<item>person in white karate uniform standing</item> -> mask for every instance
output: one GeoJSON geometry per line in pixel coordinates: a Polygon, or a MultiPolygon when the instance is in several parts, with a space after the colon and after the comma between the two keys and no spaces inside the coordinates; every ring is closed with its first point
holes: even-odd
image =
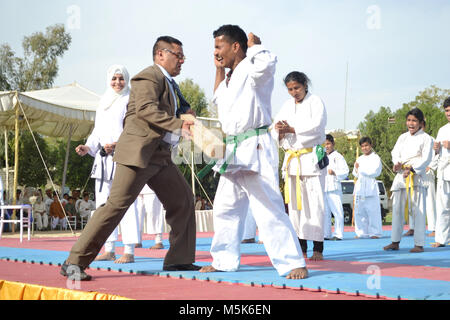
{"type": "Polygon", "coordinates": [[[217,104],[219,119],[222,125],[222,129],[227,136],[225,157],[217,161],[213,169],[221,174],[213,208],[215,232],[210,251],[213,258],[212,264],[201,268],[199,272],[236,271],[240,264],[240,246],[243,235],[245,218],[250,206],[257,225],[264,236],[264,244],[266,251],[279,275],[292,279],[306,278],[308,274],[299,244],[284,208],[283,200],[280,192],[277,172],[278,164],[278,152],[276,145],[268,131],[271,122],[271,96],[274,84],[274,76],[277,59],[275,55],[265,48],[258,37],[251,33],[247,36],[239,26],[225,25],[214,31],[215,47],[214,53],[216,70],[215,92],[213,102],[217,104]],[[231,68],[230,72],[225,75],[225,68],[231,68]]]}
{"type": "Polygon", "coordinates": [[[448,123],[439,129],[433,148],[434,149],[434,153],[438,155],[437,180],[436,201],[437,199],[436,206],[437,212],[436,221],[435,242],[431,247],[442,247],[450,242],[450,96],[444,102],[443,106],[448,123]]]}
{"type": "Polygon", "coordinates": [[[393,202],[391,243],[383,248],[385,250],[399,250],[399,244],[401,240],[404,222],[407,218],[410,210],[414,218],[414,247],[409,251],[415,253],[424,252],[423,248],[425,243],[426,225],[425,203],[426,187],[424,182],[426,169],[429,165],[432,159],[433,151],[433,142],[431,137],[422,130],[424,119],[423,112],[417,108],[409,110],[406,116],[406,124],[408,131],[400,135],[392,151],[393,171],[397,173],[394,179],[391,189],[393,202]]]}
{"type": "Polygon", "coordinates": [[[324,222],[325,203],[324,194],[326,169],[319,167],[319,161],[317,153],[320,149],[325,157],[325,152],[321,145],[325,140],[325,129],[327,121],[327,113],[323,102],[320,97],[309,92],[310,79],[302,72],[295,71],[288,74],[284,80],[288,93],[293,97],[286,101],[274,119],[274,132],[279,134],[277,138],[285,153],[282,169],[285,182],[285,201],[288,205],[289,217],[299,239],[303,255],[307,257],[307,240],[313,240],[313,254],[309,259],[318,260],[323,260],[324,222]]]}
{"type": "Polygon", "coordinates": [[[162,249],[164,248],[162,240],[163,240],[164,222],[164,211],[163,206],[153,190],[146,184],[138,196],[137,201],[137,209],[139,218],[140,230],[142,233],[144,230],[144,223],[146,220],[146,233],[149,234],[155,235],[155,244],[149,249],[162,249]]]}
{"type": "Polygon", "coordinates": [[[335,144],[334,137],[328,133],[326,136],[325,147],[329,161],[329,164],[327,168],[327,174],[325,178],[325,205],[324,228],[324,238],[327,239],[342,240],[344,231],[344,214],[342,202],[342,190],[341,181],[346,179],[349,173],[349,169],[344,157],[339,152],[335,150],[335,144]],[[333,235],[331,233],[331,214],[333,214],[335,222],[335,227],[333,235]]]}
{"type": "MultiPolygon", "coordinates": [[[[112,160],[116,143],[123,130],[123,120],[127,109],[127,105],[129,98],[129,74],[125,67],[120,65],[112,65],[107,72],[107,88],[99,103],[99,106],[96,111],[95,125],[93,131],[88,138],[86,144],[77,146],[76,151],[81,156],[88,154],[95,158],[91,177],[96,179],[95,186],[95,199],[97,208],[106,203],[111,187],[114,176],[115,168],[115,162],[112,160]]],[[[129,263],[134,262],[134,245],[141,242],[141,234],[139,231],[139,220],[135,201],[128,210],[120,223],[122,238],[124,245],[124,254],[120,258],[116,260],[115,253],[115,243],[118,239],[118,226],[110,235],[105,244],[105,252],[96,258],[97,261],[108,260],[115,260],[115,263],[129,263]]]]}
{"type": "Polygon", "coordinates": [[[382,222],[380,201],[378,184],[376,178],[382,173],[382,163],[380,157],[374,152],[371,139],[368,137],[362,137],[359,142],[363,154],[356,161],[352,172],[353,176],[357,178],[354,189],[354,197],[355,201],[354,208],[355,232],[357,238],[368,238],[377,239],[381,237],[382,233],[382,222]]]}

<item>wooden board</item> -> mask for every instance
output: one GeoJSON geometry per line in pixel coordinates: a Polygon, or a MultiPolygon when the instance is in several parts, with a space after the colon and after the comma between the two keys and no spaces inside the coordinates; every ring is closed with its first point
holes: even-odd
{"type": "Polygon", "coordinates": [[[192,115],[188,114],[182,114],[180,117],[182,120],[193,121],[194,125],[191,128],[191,132],[193,136],[193,141],[195,145],[201,149],[204,154],[211,158],[216,159],[222,159],[225,154],[225,144],[223,141],[224,134],[219,128],[213,129],[209,129],[203,125],[201,121],[197,119],[192,115]]]}

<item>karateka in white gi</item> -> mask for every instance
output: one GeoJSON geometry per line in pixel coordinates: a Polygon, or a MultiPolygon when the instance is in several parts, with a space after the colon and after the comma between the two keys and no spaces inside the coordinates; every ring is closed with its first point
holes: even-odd
{"type": "Polygon", "coordinates": [[[406,126],[408,131],[400,135],[392,151],[392,161],[394,164],[393,171],[397,173],[394,179],[391,189],[393,202],[391,244],[384,247],[384,250],[398,250],[401,239],[404,222],[407,219],[410,209],[414,218],[414,247],[409,251],[414,253],[423,252],[423,247],[425,243],[426,224],[425,203],[426,188],[424,182],[426,167],[431,163],[433,152],[433,145],[432,138],[422,130],[424,118],[423,112],[419,108],[414,108],[407,113],[406,118],[406,126]]]}
{"type": "Polygon", "coordinates": [[[352,173],[357,179],[354,188],[354,217],[356,238],[366,238],[377,239],[382,236],[382,221],[380,201],[378,184],[376,178],[382,173],[382,163],[380,158],[374,151],[372,145],[372,140],[368,137],[362,137],[359,141],[360,146],[363,154],[356,159],[352,173]]]}
{"type": "Polygon", "coordinates": [[[324,204],[325,168],[319,167],[319,162],[324,160],[318,158],[319,150],[325,157],[325,152],[321,145],[325,142],[325,129],[327,121],[327,113],[323,102],[319,96],[310,93],[308,87],[311,80],[302,72],[295,71],[288,74],[284,80],[288,92],[292,97],[284,103],[274,120],[274,132],[278,134],[277,140],[285,151],[285,155],[282,167],[282,171],[285,182],[285,201],[288,205],[289,217],[298,237],[304,257],[307,256],[308,240],[313,240],[313,255],[309,258],[313,260],[323,260],[324,222],[325,202],[324,204]]]}
{"type": "Polygon", "coordinates": [[[326,169],[327,173],[325,179],[325,205],[324,228],[324,239],[342,240],[344,235],[344,214],[342,202],[342,190],[341,181],[346,179],[349,173],[349,169],[344,157],[339,152],[335,150],[335,144],[334,137],[328,133],[326,136],[325,147],[329,161],[329,164],[326,169]],[[333,214],[335,223],[333,235],[331,232],[331,214],[333,214]]]}
{"type": "MultiPolygon", "coordinates": [[[[106,202],[110,191],[115,170],[115,162],[112,160],[114,151],[115,145],[123,129],[123,119],[125,115],[129,98],[129,74],[125,67],[120,65],[113,65],[108,69],[107,76],[107,89],[100,101],[99,106],[96,111],[95,125],[93,131],[87,140],[86,145],[80,145],[76,148],[76,152],[82,156],[88,153],[95,158],[91,177],[96,179],[95,188],[95,199],[97,208],[106,202]]],[[[114,230],[105,243],[105,252],[97,257],[96,260],[115,260],[114,263],[129,263],[134,262],[134,245],[141,242],[141,234],[139,228],[139,218],[137,214],[136,200],[130,207],[124,216],[120,224],[122,239],[124,246],[124,253],[120,258],[116,260],[115,253],[115,243],[118,239],[118,227],[114,230]]]]}
{"type": "Polygon", "coordinates": [[[438,154],[437,181],[436,199],[437,201],[436,205],[437,213],[436,219],[435,242],[431,247],[442,247],[450,243],[450,238],[450,97],[444,101],[443,106],[448,123],[439,129],[433,149],[434,149],[434,153],[438,154]]]}
{"type": "Polygon", "coordinates": [[[212,264],[201,268],[199,272],[236,271],[240,264],[240,247],[243,234],[245,217],[250,206],[258,228],[263,233],[265,249],[279,275],[285,275],[289,279],[299,279],[306,278],[308,274],[299,244],[285,211],[282,197],[280,193],[277,171],[278,163],[278,151],[275,143],[267,130],[271,123],[271,96],[274,84],[274,76],[277,59],[275,55],[265,48],[258,37],[251,33],[247,36],[240,27],[232,25],[224,25],[214,32],[215,44],[214,52],[216,71],[215,93],[213,99],[218,108],[218,116],[227,139],[225,157],[217,162],[213,170],[221,174],[213,208],[215,232],[210,251],[213,258],[212,264]],[[225,74],[225,68],[231,71],[225,74]]]}
{"type": "MultiPolygon", "coordinates": [[[[164,219],[164,209],[162,204],[158,198],[153,190],[146,184],[137,198],[137,208],[139,219],[140,231],[144,233],[144,222],[146,222],[146,228],[145,233],[155,235],[155,244],[149,249],[164,249],[163,243],[164,219]]],[[[142,245],[138,246],[141,247],[142,245]]]]}

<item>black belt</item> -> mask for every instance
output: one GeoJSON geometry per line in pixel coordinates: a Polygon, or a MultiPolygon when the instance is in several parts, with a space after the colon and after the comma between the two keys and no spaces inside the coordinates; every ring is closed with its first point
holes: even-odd
{"type": "MultiPolygon", "coordinates": [[[[100,193],[102,190],[104,179],[104,167],[103,158],[106,158],[108,155],[105,150],[103,146],[100,151],[100,156],[102,157],[101,162],[101,180],[99,190],[100,193]]],[[[113,163],[110,177],[109,181],[113,179],[113,175],[115,166],[114,160],[113,163]]]]}

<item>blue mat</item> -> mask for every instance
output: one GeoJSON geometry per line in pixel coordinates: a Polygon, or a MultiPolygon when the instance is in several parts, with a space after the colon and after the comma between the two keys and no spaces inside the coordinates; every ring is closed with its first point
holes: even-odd
{"type": "MultiPolygon", "coordinates": [[[[134,273],[192,279],[260,286],[272,286],[303,289],[324,290],[356,294],[395,298],[412,299],[446,300],[450,298],[450,282],[446,281],[400,277],[382,276],[375,281],[373,275],[347,272],[324,271],[309,269],[309,278],[301,280],[290,280],[279,276],[272,266],[256,266],[242,265],[237,272],[219,272],[211,273],[189,272],[170,272],[162,271],[163,259],[136,256],[135,263],[118,265],[110,261],[94,261],[89,267],[93,269],[111,270],[134,273]]],[[[450,247],[436,248],[430,248],[431,240],[427,242],[424,253],[416,254],[409,253],[409,249],[413,247],[413,237],[406,237],[402,239],[400,250],[387,252],[381,248],[390,242],[389,232],[385,232],[382,239],[354,239],[354,233],[346,233],[343,241],[325,241],[324,255],[327,260],[393,263],[416,266],[430,266],[442,268],[442,272],[450,272],[450,247]]],[[[63,263],[68,256],[68,252],[60,251],[0,247],[0,259],[4,259],[56,265],[63,263]]],[[[242,254],[255,255],[265,255],[264,246],[260,244],[242,244],[241,249],[242,254]]],[[[212,238],[197,238],[197,251],[209,251],[212,238]]],[[[152,246],[155,241],[147,240],[142,242],[144,248],[152,246]]],[[[204,262],[195,262],[201,266],[208,264],[204,262]]],[[[168,248],[169,244],[166,239],[163,244],[168,248]]]]}

